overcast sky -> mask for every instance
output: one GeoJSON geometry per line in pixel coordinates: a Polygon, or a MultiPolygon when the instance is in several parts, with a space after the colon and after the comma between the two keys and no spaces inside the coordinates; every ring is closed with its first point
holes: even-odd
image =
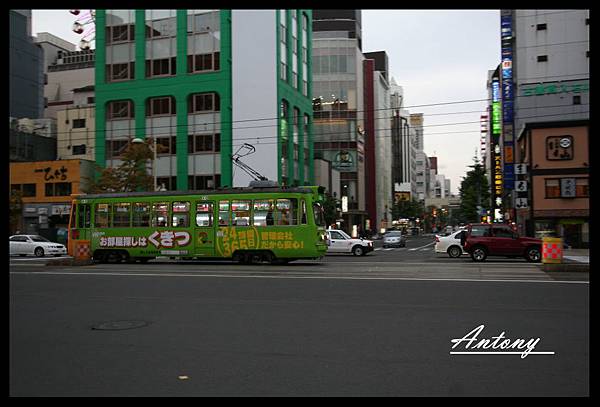
{"type": "MultiPolygon", "coordinates": [[[[488,70],[496,68],[500,60],[500,43],[499,10],[362,10],[363,52],[386,50],[389,58],[390,78],[394,77],[397,83],[404,88],[405,104],[411,113],[424,113],[424,145],[427,156],[437,155],[439,172],[451,179],[452,192],[457,194],[460,183],[473,161],[476,149],[479,155],[479,120],[486,107],[486,102],[417,107],[412,106],[482,99],[487,97],[486,83],[488,70]],[[474,123],[459,125],[444,125],[464,122],[474,123]],[[475,112],[466,114],[446,114],[458,112],[475,112]]],[[[33,33],[48,32],[78,45],[81,37],[71,31],[72,25],[76,18],[66,10],[33,10],[33,33]]]]}

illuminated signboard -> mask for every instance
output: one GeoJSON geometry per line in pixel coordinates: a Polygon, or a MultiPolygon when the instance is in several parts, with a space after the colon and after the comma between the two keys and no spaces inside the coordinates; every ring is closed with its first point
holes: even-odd
{"type": "Polygon", "coordinates": [[[492,102],[499,102],[500,100],[499,81],[496,79],[494,79],[492,83],[492,102]]]}
{"type": "Polygon", "coordinates": [[[514,105],[513,82],[513,73],[512,16],[508,11],[504,10],[501,13],[501,37],[502,41],[501,48],[501,54],[502,62],[501,66],[502,110],[502,141],[504,160],[503,174],[504,188],[508,190],[514,189],[514,183],[515,179],[514,172],[514,163],[513,152],[514,144],[513,113],[514,105]]]}
{"type": "Polygon", "coordinates": [[[520,96],[537,96],[568,93],[589,93],[589,81],[574,81],[569,83],[562,83],[556,82],[546,83],[542,83],[534,85],[524,85],[520,87],[520,96]]]}
{"type": "Polygon", "coordinates": [[[499,102],[494,102],[492,105],[492,133],[495,134],[500,134],[501,130],[501,107],[499,102]]]}

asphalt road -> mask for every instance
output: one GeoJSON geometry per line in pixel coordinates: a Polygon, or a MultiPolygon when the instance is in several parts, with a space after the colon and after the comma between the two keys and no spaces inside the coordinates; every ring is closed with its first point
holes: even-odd
{"type": "Polygon", "coordinates": [[[321,262],[299,262],[286,266],[242,266],[221,262],[156,262],[143,265],[100,265],[68,268],[35,266],[35,262],[12,261],[10,275],[10,367],[9,390],[11,396],[264,396],[585,396],[589,395],[589,286],[586,273],[574,278],[557,278],[524,261],[499,259],[479,265],[468,259],[450,259],[427,250],[427,240],[412,239],[406,249],[378,250],[364,257],[328,256],[321,262]],[[453,348],[451,340],[461,338],[480,325],[485,325],[478,339],[497,337],[501,333],[511,341],[539,338],[534,351],[555,352],[551,354],[510,355],[497,353],[486,355],[456,355],[449,352],[468,349],[453,348]]]}

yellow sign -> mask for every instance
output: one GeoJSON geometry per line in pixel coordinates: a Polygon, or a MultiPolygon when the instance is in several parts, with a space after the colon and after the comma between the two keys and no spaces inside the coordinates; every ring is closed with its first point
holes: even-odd
{"type": "Polygon", "coordinates": [[[242,229],[234,227],[219,228],[223,235],[217,239],[217,250],[218,254],[224,257],[229,257],[237,250],[270,249],[287,250],[304,249],[305,241],[294,238],[294,233],[291,231],[260,231],[255,227],[244,228],[242,229]]]}
{"type": "Polygon", "coordinates": [[[410,192],[395,192],[395,200],[396,202],[405,201],[410,201],[410,192]]]}
{"type": "Polygon", "coordinates": [[[506,163],[514,163],[513,152],[513,147],[511,146],[505,146],[505,150],[504,161],[506,163]]]}

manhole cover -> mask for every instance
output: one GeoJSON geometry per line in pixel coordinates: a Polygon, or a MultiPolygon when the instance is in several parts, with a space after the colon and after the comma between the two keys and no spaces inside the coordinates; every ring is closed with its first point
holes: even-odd
{"type": "Polygon", "coordinates": [[[123,330],[140,328],[148,325],[149,323],[145,321],[112,321],[110,322],[105,322],[92,326],[92,330],[123,330]]]}

